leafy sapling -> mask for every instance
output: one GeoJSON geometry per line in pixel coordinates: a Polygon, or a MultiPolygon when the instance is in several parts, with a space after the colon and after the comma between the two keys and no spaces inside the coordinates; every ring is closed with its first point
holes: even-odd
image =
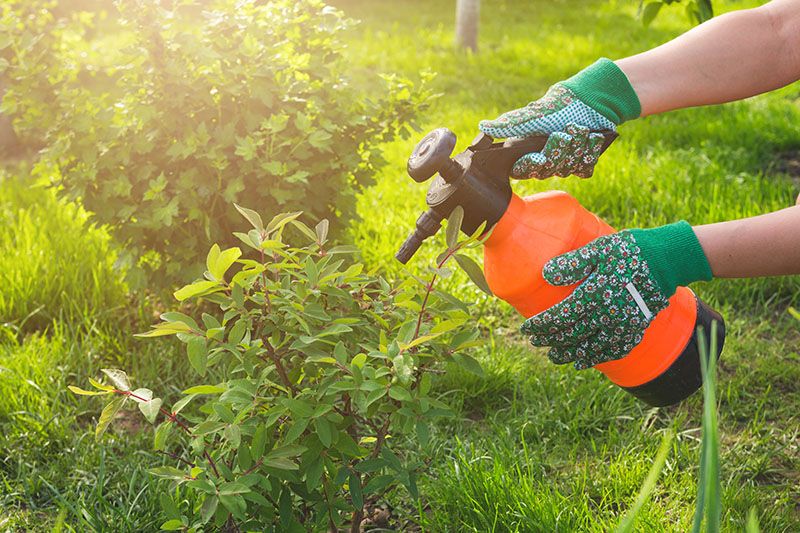
{"type": "Polygon", "coordinates": [[[365,509],[393,487],[402,486],[418,500],[417,477],[422,471],[421,451],[427,448],[432,421],[451,412],[446,405],[431,395],[432,376],[445,362],[458,365],[478,373],[481,366],[464,351],[481,343],[475,327],[463,328],[471,321],[466,304],[434,287],[439,277],[451,275],[446,265],[453,258],[481,285],[486,286],[479,269],[463,251],[478,245],[481,232],[459,241],[460,213],[451,216],[446,238],[448,244],[427,281],[412,276],[394,286],[375,274],[364,273],[364,266],[353,259],[354,246],[329,246],[327,220],[311,228],[300,221],[300,212],[280,214],[265,224],[257,212],[236,206],[253,229],[235,234],[244,246],[224,249],[214,245],[207,255],[205,277],[174,292],[178,301],[203,300],[205,311],[197,318],[178,312],[163,313],[161,322],[139,337],[174,335],[185,344],[187,356],[200,381],[167,410],[149,389],[134,389],[124,371],[103,370],[113,386],[90,380],[97,392],[70,387],[74,393],[113,396],[100,418],[97,433],[99,439],[118,411],[133,401],[155,428],[154,447],[170,459],[150,472],[171,482],[171,490],[161,495],[165,516],[163,528],[195,531],[211,527],[297,531],[330,531],[346,527],[359,532],[365,509]],[[298,245],[287,242],[285,230],[292,226],[305,242],[298,245]],[[408,436],[415,449],[400,449],[398,435],[408,436]]]}

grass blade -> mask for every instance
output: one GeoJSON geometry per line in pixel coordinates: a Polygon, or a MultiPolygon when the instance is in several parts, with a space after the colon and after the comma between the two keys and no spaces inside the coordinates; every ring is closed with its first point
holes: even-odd
{"type": "Polygon", "coordinates": [[[755,507],[751,507],[748,513],[746,524],[746,533],[760,533],[760,528],[755,507]]]}
{"type": "Polygon", "coordinates": [[[664,435],[652,466],[635,500],[633,505],[616,529],[616,533],[628,533],[632,532],[635,521],[642,508],[649,498],[654,489],[659,475],[663,468],[673,439],[674,434],[671,430],[664,435]]]}
{"type": "Polygon", "coordinates": [[[719,456],[719,439],[716,398],[717,360],[717,332],[718,324],[714,321],[711,327],[710,342],[706,343],[706,335],[702,329],[698,329],[698,336],[704,399],[702,439],[701,448],[701,459],[698,486],[697,506],[694,518],[692,533],[699,533],[704,516],[708,533],[719,533],[721,510],[721,490],[719,456]]]}

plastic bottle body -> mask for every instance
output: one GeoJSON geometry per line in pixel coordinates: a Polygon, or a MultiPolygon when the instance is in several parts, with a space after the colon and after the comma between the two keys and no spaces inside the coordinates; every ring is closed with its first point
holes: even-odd
{"type": "MultiPolygon", "coordinates": [[[[487,281],[494,294],[512,305],[526,318],[545,310],[568,296],[577,286],[555,287],[547,283],[542,276],[542,267],[551,258],[584,245],[598,237],[615,231],[612,227],[584,208],[570,195],[561,191],[548,191],[523,198],[513,195],[507,211],[495,226],[484,247],[484,268],[487,281]]],[[[666,405],[691,394],[700,384],[695,331],[699,322],[722,321],[720,317],[699,300],[690,289],[681,286],[670,300],[670,305],[659,313],[647,329],[641,343],[624,358],[600,364],[595,367],[615,383],[653,405],[666,405]],[[684,384],[680,391],[671,390],[676,381],[684,384]]]]}

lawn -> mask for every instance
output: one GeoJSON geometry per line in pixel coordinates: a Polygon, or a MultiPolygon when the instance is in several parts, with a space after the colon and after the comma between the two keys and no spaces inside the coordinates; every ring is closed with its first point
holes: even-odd
{"type": "MultiPolygon", "coordinates": [[[[149,383],[174,400],[189,378],[185,356],[177,343],[136,341],[131,334],[145,329],[158,315],[146,300],[129,298],[120,276],[112,267],[116,251],[105,228],[92,226],[79,206],[55,200],[50,190],[35,186],[25,167],[12,167],[0,179],[0,282],[0,530],[151,531],[164,522],[149,468],[169,460],[151,451],[152,429],[127,419],[100,444],[93,442],[92,426],[101,402],[72,396],[65,388],[108,366],[125,367],[137,381],[149,383]]],[[[691,527],[697,488],[702,397],[698,394],[678,406],[653,410],[608,382],[600,373],[553,366],[517,332],[519,319],[507,305],[488,299],[459,274],[447,281],[448,288],[474,303],[474,320],[488,341],[476,354],[485,371],[482,377],[457,369],[438,376],[434,387],[456,415],[432,428],[427,471],[419,480],[422,503],[417,507],[402,489],[388,495],[393,527],[439,531],[610,531],[633,502],[666,431],[674,430],[676,438],[651,500],[640,513],[636,531],[688,531],[691,527]]],[[[459,136],[458,150],[475,136],[477,122],[537,98],[550,84],[568,76],[600,56],[618,58],[653,46],[689,28],[680,10],[665,10],[649,29],[636,18],[636,1],[482,2],[480,53],[473,55],[452,50],[453,1],[415,0],[399,3],[370,0],[338,0],[332,3],[360,22],[348,40],[354,79],[376,70],[415,78],[425,70],[437,73],[431,85],[441,96],[418,122],[422,131],[447,125],[459,136]]],[[[685,218],[694,225],[752,215],[791,205],[800,190],[800,177],[787,170],[800,153],[800,87],[796,84],[775,93],[720,107],[687,110],[623,125],[620,138],[602,158],[591,181],[574,178],[514,183],[518,194],[563,188],[616,227],[652,226],[685,218]]],[[[719,409],[723,495],[722,531],[742,531],[748,511],[755,506],[763,532],[800,531],[800,352],[800,324],[785,311],[800,297],[800,280],[796,278],[712,281],[695,288],[727,318],[728,336],[720,364],[719,409]]],[[[360,220],[351,223],[347,238],[359,246],[367,264],[396,279],[410,275],[392,258],[424,205],[425,189],[405,175],[405,160],[416,141],[414,136],[385,145],[386,164],[358,201],[360,220]]],[[[426,243],[409,268],[415,274],[431,263],[439,247],[426,243]]],[[[724,10],[750,6],[754,2],[725,2],[724,10]]]]}

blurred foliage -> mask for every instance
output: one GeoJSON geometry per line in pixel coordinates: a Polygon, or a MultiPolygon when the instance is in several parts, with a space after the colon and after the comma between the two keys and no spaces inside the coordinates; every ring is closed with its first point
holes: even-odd
{"type": "Polygon", "coordinates": [[[79,198],[98,221],[112,225],[116,237],[129,248],[124,258],[134,285],[142,283],[144,274],[157,272],[163,281],[190,278],[208,239],[226,242],[237,216],[230,202],[242,201],[268,212],[299,205],[314,219],[346,220],[353,217],[355,193],[370,182],[382,159],[377,144],[408,133],[407,123],[431,96],[406,80],[387,76],[372,85],[375,97],[346,78],[340,35],[352,24],[340,12],[315,0],[265,2],[229,0],[167,2],[117,1],[112,11],[55,9],[53,0],[12,1],[3,5],[0,20],[2,67],[10,83],[1,110],[14,118],[14,127],[25,143],[42,143],[41,167],[57,164],[61,171],[60,190],[71,198],[79,198]]]}
{"type": "Polygon", "coordinates": [[[645,2],[640,2],[640,11],[643,24],[647,27],[654,20],[663,6],[683,3],[685,6],[685,12],[688,19],[694,24],[700,24],[712,18],[714,15],[712,0],[674,0],[652,0],[645,2]]]}

